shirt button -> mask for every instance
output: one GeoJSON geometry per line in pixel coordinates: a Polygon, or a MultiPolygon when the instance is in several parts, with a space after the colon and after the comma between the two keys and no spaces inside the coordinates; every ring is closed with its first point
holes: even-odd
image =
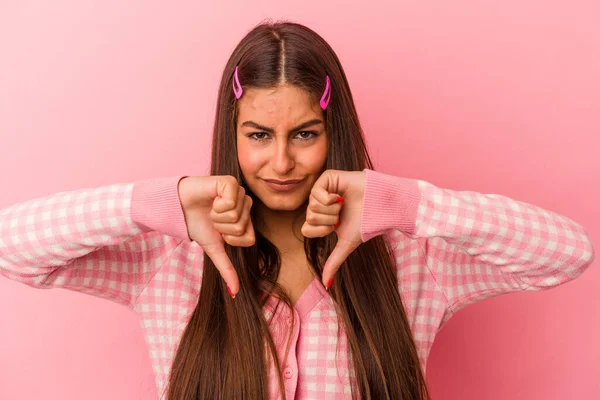
{"type": "Polygon", "coordinates": [[[288,326],[292,326],[292,318],[290,317],[288,317],[286,321],[288,326]]]}
{"type": "Polygon", "coordinates": [[[293,372],[292,368],[288,367],[287,366],[284,370],[284,376],[287,380],[288,379],[292,378],[293,374],[293,372]]]}

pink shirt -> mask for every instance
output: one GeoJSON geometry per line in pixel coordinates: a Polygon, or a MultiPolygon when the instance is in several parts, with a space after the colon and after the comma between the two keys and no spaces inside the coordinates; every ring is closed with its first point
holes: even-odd
{"type": "MultiPolygon", "coordinates": [[[[177,190],[179,176],[58,193],[18,204],[0,211],[0,274],[36,288],[65,288],[104,298],[127,306],[137,313],[148,345],[159,392],[164,389],[177,343],[198,298],[202,277],[203,253],[199,245],[189,239],[177,190]]],[[[499,195],[439,188],[425,181],[392,176],[367,169],[361,232],[363,241],[385,233],[392,244],[397,265],[397,281],[424,371],[428,355],[436,335],[454,313],[469,304],[508,292],[546,290],[577,278],[594,260],[594,252],[589,236],[582,226],[561,215],[499,195]]],[[[288,330],[293,329],[293,341],[283,373],[287,399],[350,399],[349,366],[345,332],[338,336],[336,315],[331,298],[316,278],[295,304],[293,326],[289,315],[278,312],[271,330],[276,343],[284,343],[288,330]],[[340,351],[336,360],[336,345],[340,351]]],[[[271,370],[271,398],[278,398],[275,372],[271,370]]],[[[272,301],[265,308],[265,315],[270,314],[272,301]]],[[[284,358],[282,345],[278,357],[284,358]]]]}

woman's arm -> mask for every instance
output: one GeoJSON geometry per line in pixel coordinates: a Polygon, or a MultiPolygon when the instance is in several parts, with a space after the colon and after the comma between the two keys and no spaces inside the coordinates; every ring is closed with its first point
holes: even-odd
{"type": "Polygon", "coordinates": [[[426,181],[392,176],[366,169],[367,173],[361,231],[363,241],[387,232],[399,242],[402,235],[418,240],[423,256],[411,258],[411,262],[422,262],[424,268],[428,268],[447,301],[447,310],[444,321],[466,305],[503,293],[521,290],[530,291],[549,289],[579,277],[594,260],[594,250],[589,236],[583,227],[567,217],[497,194],[483,194],[471,191],[456,191],[437,187],[426,181]]]}
{"type": "Polygon", "coordinates": [[[172,251],[184,241],[190,241],[178,195],[178,181],[184,177],[170,177],[58,193],[14,205],[0,211],[0,273],[8,278],[36,288],[64,288],[97,296],[132,307],[138,296],[172,251]]]}

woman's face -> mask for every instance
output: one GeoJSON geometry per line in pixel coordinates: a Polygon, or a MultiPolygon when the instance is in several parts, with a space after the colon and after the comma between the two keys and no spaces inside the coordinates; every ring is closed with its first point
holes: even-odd
{"type": "Polygon", "coordinates": [[[308,198],[312,187],[323,171],[327,154],[327,140],[323,118],[323,112],[318,104],[312,101],[305,90],[289,85],[283,85],[273,89],[245,89],[238,103],[237,140],[238,159],[243,176],[249,188],[267,208],[274,210],[297,210],[308,198]],[[290,190],[282,191],[269,186],[265,180],[302,180],[290,190]]]}

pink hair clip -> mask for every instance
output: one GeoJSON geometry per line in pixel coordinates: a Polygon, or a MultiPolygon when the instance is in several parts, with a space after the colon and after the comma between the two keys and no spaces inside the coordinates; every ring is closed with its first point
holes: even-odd
{"type": "Polygon", "coordinates": [[[234,80],[232,84],[233,86],[233,90],[237,100],[240,98],[243,92],[242,86],[241,85],[239,81],[238,72],[238,66],[236,66],[234,74],[234,80]],[[236,87],[236,83],[238,87],[237,89],[236,87]]]}
{"type": "Polygon", "coordinates": [[[327,107],[329,103],[331,95],[331,92],[330,79],[328,75],[326,77],[326,86],[323,94],[321,99],[320,100],[320,106],[324,111],[327,107]]]}

